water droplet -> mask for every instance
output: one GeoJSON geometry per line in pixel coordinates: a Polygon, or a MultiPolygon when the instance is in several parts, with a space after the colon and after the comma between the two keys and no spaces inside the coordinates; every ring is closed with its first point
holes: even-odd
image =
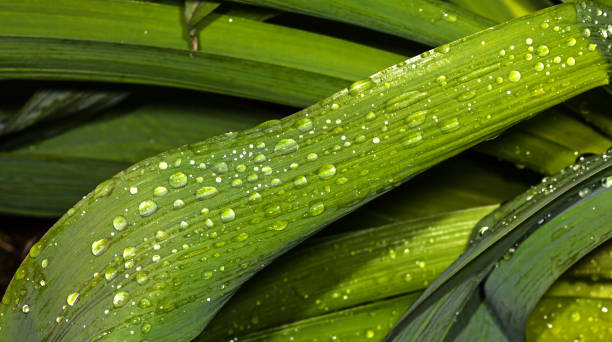
{"type": "Polygon", "coordinates": [[[249,201],[255,201],[261,199],[261,195],[257,192],[253,192],[255,193],[250,194],[248,198],[249,201]]]}
{"type": "Polygon", "coordinates": [[[109,267],[109,268],[105,270],[105,279],[109,281],[115,278],[118,272],[118,270],[114,267],[109,267]]]}
{"type": "Polygon", "coordinates": [[[309,212],[311,216],[317,216],[321,214],[325,211],[325,207],[324,204],[319,202],[319,203],[314,204],[309,208],[309,212]]]}
{"type": "Polygon", "coordinates": [[[234,240],[238,242],[243,241],[247,239],[248,239],[249,235],[246,233],[241,233],[235,237],[234,240]]]}
{"type": "Polygon", "coordinates": [[[406,273],[404,277],[404,280],[407,282],[413,281],[411,280],[413,279],[411,274],[410,273],[406,273]]]}
{"type": "Polygon", "coordinates": [[[113,220],[113,225],[114,229],[118,231],[122,231],[126,228],[128,223],[126,219],[122,216],[116,216],[113,220]]]}
{"type": "Polygon", "coordinates": [[[293,152],[297,150],[299,146],[298,145],[296,141],[292,139],[280,139],[275,146],[274,150],[275,152],[279,152],[281,154],[285,154],[293,152]]]}
{"type": "Polygon", "coordinates": [[[442,17],[445,21],[452,22],[456,22],[457,20],[457,16],[455,14],[449,13],[444,12],[442,16],[442,17]]]}
{"type": "Polygon", "coordinates": [[[370,339],[374,337],[375,335],[375,334],[374,330],[370,329],[368,329],[365,334],[366,338],[370,339]]]}
{"type": "Polygon", "coordinates": [[[168,192],[167,188],[163,186],[159,186],[155,188],[153,192],[154,196],[159,197],[166,195],[168,192]]]}
{"type": "Polygon", "coordinates": [[[427,97],[428,94],[425,92],[414,91],[411,91],[401,94],[390,99],[386,102],[386,107],[387,111],[396,111],[402,109],[411,105],[418,102],[427,97]]]}
{"type": "Polygon", "coordinates": [[[511,82],[517,82],[521,79],[521,75],[519,71],[515,70],[514,70],[509,73],[508,78],[511,82]]]}
{"type": "Polygon", "coordinates": [[[542,57],[546,56],[548,55],[550,51],[548,47],[545,45],[540,45],[536,50],[537,54],[542,57]]]}
{"type": "Polygon", "coordinates": [[[426,110],[420,110],[409,115],[406,120],[409,126],[409,127],[413,128],[419,126],[425,122],[428,111],[426,110]]]}
{"type": "Polygon", "coordinates": [[[375,119],[376,118],[376,114],[374,112],[370,112],[365,115],[366,122],[367,121],[371,121],[375,119]]]}
{"type": "Polygon", "coordinates": [[[525,41],[527,45],[529,45],[533,44],[533,39],[531,38],[527,38],[525,41]]]}
{"type": "Polygon", "coordinates": [[[260,154],[258,155],[254,158],[255,163],[256,162],[257,163],[261,163],[267,160],[266,156],[262,154],[260,154]]]}
{"type": "Polygon", "coordinates": [[[591,192],[592,191],[588,188],[583,188],[585,189],[581,189],[578,193],[579,197],[583,198],[590,194],[591,192]]]}
{"type": "Polygon", "coordinates": [[[47,267],[49,262],[48,263],[48,259],[43,259],[41,263],[41,266],[43,269],[47,267]]]}
{"type": "Polygon", "coordinates": [[[287,221],[284,221],[280,220],[282,221],[277,221],[273,223],[271,227],[269,228],[270,230],[281,231],[285,229],[287,227],[288,223],[287,221]]]}
{"type": "Polygon", "coordinates": [[[307,160],[310,161],[314,161],[318,159],[318,155],[315,153],[309,153],[307,156],[307,160]]]}
{"type": "Polygon", "coordinates": [[[136,275],[136,277],[137,283],[141,285],[145,283],[149,278],[148,279],[148,274],[145,272],[138,272],[136,275]]]}
{"type": "Polygon", "coordinates": [[[453,117],[455,118],[452,118],[440,121],[438,125],[442,133],[449,133],[458,130],[460,127],[460,123],[458,119],[459,118],[453,117]]]}
{"type": "Polygon", "coordinates": [[[136,248],[132,246],[128,246],[130,247],[126,247],[123,252],[123,257],[125,260],[130,259],[134,257],[136,253],[136,248]]]}
{"type": "Polygon", "coordinates": [[[597,44],[593,43],[592,43],[588,45],[587,49],[590,51],[595,51],[597,47],[597,44]]]}
{"type": "Polygon", "coordinates": [[[557,64],[561,63],[561,58],[560,56],[556,56],[553,58],[553,62],[557,64]]]}
{"type": "Polygon", "coordinates": [[[155,238],[159,241],[161,241],[167,238],[168,236],[168,234],[163,230],[158,230],[155,234],[155,238]]]}
{"type": "Polygon", "coordinates": [[[470,99],[474,98],[477,94],[475,91],[471,90],[472,91],[467,91],[461,94],[457,97],[457,100],[461,102],[470,100],[470,99]]]}
{"type": "Polygon", "coordinates": [[[590,29],[586,28],[585,28],[582,33],[584,37],[588,38],[589,36],[590,38],[591,33],[590,29]]]}
{"type": "Polygon", "coordinates": [[[376,84],[369,78],[368,78],[361,80],[357,81],[350,85],[349,90],[350,95],[355,95],[362,92],[372,88],[376,84]]]}
{"type": "Polygon", "coordinates": [[[310,131],[313,127],[313,122],[308,118],[304,118],[297,120],[295,126],[298,131],[302,132],[302,133],[310,131]]]}
{"type": "Polygon", "coordinates": [[[129,298],[129,296],[128,292],[122,291],[115,293],[113,300],[113,305],[116,307],[120,307],[124,305],[128,302],[129,298]]]}
{"type": "Polygon", "coordinates": [[[223,162],[219,162],[215,164],[214,164],[213,168],[215,172],[219,174],[223,174],[227,173],[229,169],[227,163],[223,162]]]}
{"type": "Polygon", "coordinates": [[[566,61],[567,65],[572,66],[576,65],[575,64],[575,59],[572,57],[568,57],[566,61]]]}
{"type": "Polygon", "coordinates": [[[577,41],[576,40],[576,39],[572,37],[573,38],[569,38],[567,42],[567,46],[570,47],[575,46],[577,41]]]}
{"type": "Polygon", "coordinates": [[[601,182],[603,187],[608,188],[612,187],[612,176],[608,176],[610,177],[603,178],[601,182]]]}
{"type": "Polygon", "coordinates": [[[144,298],[139,301],[138,306],[141,308],[147,308],[151,306],[151,303],[149,299],[144,298]]]}
{"type": "Polygon", "coordinates": [[[41,243],[40,242],[35,244],[30,248],[29,252],[29,256],[33,258],[36,258],[39,254],[41,251],[43,247],[41,243]]]}
{"type": "Polygon", "coordinates": [[[142,217],[146,217],[152,215],[157,209],[157,203],[151,200],[146,200],[142,202],[141,202],[138,207],[139,213],[142,217]]]}
{"type": "Polygon", "coordinates": [[[234,220],[235,218],[235,213],[233,209],[229,208],[226,208],[221,211],[221,218],[222,222],[229,222],[234,220]]]}
{"type": "Polygon", "coordinates": [[[401,141],[402,146],[405,147],[413,147],[423,142],[423,138],[421,133],[419,132],[413,132],[407,135],[407,137],[401,141]]]}
{"type": "Polygon", "coordinates": [[[232,179],[231,186],[234,187],[241,187],[243,183],[243,181],[241,179],[237,178],[233,180],[232,179]]]}
{"type": "Polygon", "coordinates": [[[159,169],[164,170],[168,168],[168,166],[167,162],[163,162],[163,161],[158,164],[159,169]]]}
{"type": "Polygon", "coordinates": [[[186,185],[188,180],[187,176],[183,173],[182,172],[178,172],[173,174],[169,177],[169,183],[172,187],[176,188],[180,188],[185,186],[186,185]]]}
{"type": "Polygon", "coordinates": [[[296,186],[297,187],[306,185],[308,182],[306,177],[304,176],[298,176],[294,178],[293,182],[294,186],[296,186]]]}
{"type": "Polygon", "coordinates": [[[93,242],[91,246],[91,250],[94,256],[98,256],[104,252],[107,248],[109,243],[109,239],[104,238],[93,242]]]}
{"type": "Polygon", "coordinates": [[[27,314],[28,313],[30,312],[30,306],[26,304],[22,306],[22,312],[27,314]]]}
{"type": "Polygon", "coordinates": [[[535,71],[539,72],[544,70],[545,66],[543,63],[539,62],[537,64],[536,62],[535,68],[534,66],[535,71]]]}
{"type": "Polygon", "coordinates": [[[113,179],[109,179],[99,184],[94,190],[94,198],[98,198],[105,197],[111,194],[114,189],[115,185],[115,180],[113,179]]]}
{"type": "Polygon", "coordinates": [[[67,304],[71,306],[74,306],[78,300],[80,295],[78,292],[74,292],[74,293],[69,294],[66,299],[67,304]]]}
{"type": "Polygon", "coordinates": [[[322,179],[328,179],[332,177],[336,174],[336,169],[334,165],[330,164],[325,164],[320,167],[318,171],[318,176],[322,179]]]}
{"type": "Polygon", "coordinates": [[[201,199],[211,198],[212,197],[218,194],[218,191],[216,187],[210,186],[205,186],[203,187],[202,187],[196,191],[196,198],[201,199]]]}

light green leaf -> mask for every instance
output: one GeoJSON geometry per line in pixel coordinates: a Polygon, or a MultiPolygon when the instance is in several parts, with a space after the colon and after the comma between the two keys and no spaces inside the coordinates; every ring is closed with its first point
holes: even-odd
{"type": "Polygon", "coordinates": [[[450,2],[496,22],[501,22],[509,20],[513,18],[523,16],[552,5],[552,3],[548,0],[491,0],[487,1],[473,0],[451,0],[450,2]]]}

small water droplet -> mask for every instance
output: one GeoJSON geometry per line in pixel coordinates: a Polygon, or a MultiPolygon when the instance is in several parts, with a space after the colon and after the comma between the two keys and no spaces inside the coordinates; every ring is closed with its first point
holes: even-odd
{"type": "Polygon", "coordinates": [[[294,178],[293,182],[294,186],[296,186],[297,187],[306,185],[308,182],[306,177],[302,175],[303,176],[298,176],[294,178]]]}
{"type": "Polygon", "coordinates": [[[163,186],[159,186],[155,188],[153,192],[154,196],[159,197],[166,195],[168,192],[167,188],[163,186]]]}
{"type": "Polygon", "coordinates": [[[413,128],[421,125],[425,122],[428,111],[426,110],[420,110],[409,115],[406,120],[408,124],[409,127],[413,128]]]}
{"type": "Polygon", "coordinates": [[[243,232],[243,233],[238,234],[238,235],[233,239],[238,242],[243,241],[247,239],[248,239],[249,235],[248,234],[243,232]]]}
{"type": "Polygon", "coordinates": [[[123,231],[127,226],[127,220],[122,216],[116,216],[113,220],[113,226],[115,230],[119,231],[123,231]]]}
{"type": "Polygon", "coordinates": [[[22,312],[27,314],[28,313],[30,312],[30,306],[26,304],[22,306],[22,312]]]}
{"type": "Polygon", "coordinates": [[[115,180],[111,178],[99,184],[94,190],[94,198],[98,198],[105,197],[111,194],[115,187],[115,180]]]}
{"type": "Polygon", "coordinates": [[[223,174],[227,173],[229,169],[227,163],[223,162],[219,162],[215,164],[214,164],[213,168],[215,172],[219,174],[223,174]]]}
{"type": "Polygon", "coordinates": [[[535,68],[534,66],[535,71],[539,72],[544,70],[545,66],[543,63],[539,62],[537,64],[536,62],[535,68]]]}
{"type": "Polygon", "coordinates": [[[407,148],[416,146],[424,141],[421,133],[419,132],[411,132],[413,133],[409,133],[407,137],[401,141],[402,146],[407,148]]]}
{"type": "Polygon", "coordinates": [[[568,57],[566,61],[567,65],[572,66],[576,65],[575,64],[575,59],[572,57],[568,57]]]}
{"type": "Polygon", "coordinates": [[[460,122],[458,118],[454,117],[455,118],[451,118],[444,120],[440,121],[438,125],[440,129],[441,132],[445,133],[449,133],[458,130],[460,127],[460,122]]]}
{"type": "Polygon", "coordinates": [[[310,131],[313,127],[313,123],[311,119],[307,118],[303,118],[298,120],[297,119],[295,126],[298,130],[299,131],[303,133],[310,131]]]}
{"type": "Polygon", "coordinates": [[[457,97],[457,100],[461,102],[466,101],[467,101],[474,98],[477,94],[475,91],[471,90],[472,91],[467,91],[461,94],[457,97]]]}

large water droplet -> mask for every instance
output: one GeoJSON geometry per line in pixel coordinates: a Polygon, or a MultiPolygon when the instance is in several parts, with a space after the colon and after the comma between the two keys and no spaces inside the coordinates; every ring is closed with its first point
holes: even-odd
{"type": "Polygon", "coordinates": [[[460,121],[455,116],[454,118],[450,118],[445,120],[440,121],[438,125],[439,125],[440,131],[444,133],[449,133],[458,130],[460,127],[460,121]]]}
{"type": "Polygon", "coordinates": [[[99,184],[94,190],[94,198],[98,198],[105,197],[111,194],[114,189],[115,185],[115,180],[113,179],[109,179],[99,184]]]}
{"type": "Polygon", "coordinates": [[[74,293],[69,294],[66,299],[67,304],[71,306],[73,306],[77,302],[80,295],[78,292],[74,292],[74,293]]]}
{"type": "Polygon", "coordinates": [[[146,200],[142,202],[141,202],[138,207],[139,213],[142,217],[146,217],[152,215],[157,209],[157,203],[151,200],[146,200]]]}
{"type": "Polygon", "coordinates": [[[427,94],[426,92],[412,91],[407,92],[394,97],[387,101],[386,106],[387,111],[394,111],[399,110],[406,107],[418,102],[423,99],[426,98],[427,94]]]}
{"type": "Polygon", "coordinates": [[[129,298],[129,296],[128,292],[122,291],[115,293],[113,300],[113,305],[116,307],[120,307],[124,305],[128,302],[129,298]]]}
{"type": "Polygon", "coordinates": [[[107,248],[109,243],[109,240],[105,238],[94,241],[91,246],[91,250],[94,256],[98,256],[104,252],[107,248]]]}
{"type": "Polygon", "coordinates": [[[372,88],[375,84],[370,78],[368,78],[361,80],[357,81],[350,85],[349,90],[350,95],[355,95],[359,93],[372,88]]]}
{"type": "Polygon", "coordinates": [[[413,132],[407,135],[407,137],[401,141],[402,146],[408,148],[416,146],[423,142],[423,138],[421,133],[419,132],[413,132]]]}
{"type": "Polygon", "coordinates": [[[295,125],[298,130],[303,133],[310,131],[313,127],[313,123],[311,119],[307,118],[304,118],[297,120],[295,125]]]}
{"type": "Polygon", "coordinates": [[[548,55],[550,51],[548,47],[545,45],[540,45],[536,50],[537,54],[542,57],[546,56],[548,55]]]}
{"type": "Polygon", "coordinates": [[[409,115],[406,120],[409,126],[409,127],[413,128],[419,126],[425,122],[428,111],[426,110],[420,110],[409,115]]]}
{"type": "Polygon", "coordinates": [[[186,185],[188,180],[187,176],[183,173],[182,172],[178,172],[173,174],[169,177],[169,183],[172,187],[176,188],[180,188],[185,186],[186,185]]]}
{"type": "Polygon", "coordinates": [[[206,186],[202,187],[196,191],[196,198],[200,199],[204,199],[209,198],[214,196],[219,193],[218,192],[217,188],[212,186],[206,186]]]}
{"type": "Polygon", "coordinates": [[[336,169],[334,165],[332,164],[325,164],[320,167],[318,171],[318,176],[322,179],[328,179],[332,177],[336,174],[336,169]]]}
{"type": "Polygon", "coordinates": [[[127,226],[127,220],[122,216],[116,216],[113,220],[113,227],[118,231],[123,231],[127,226]]]}
{"type": "Polygon", "coordinates": [[[521,75],[519,71],[515,70],[514,70],[509,73],[508,78],[511,82],[517,82],[521,79],[521,75]]]}
{"type": "Polygon", "coordinates": [[[325,207],[323,203],[315,203],[309,208],[309,212],[311,216],[317,216],[321,214],[325,211],[325,207]]]}
{"type": "Polygon", "coordinates": [[[235,219],[235,213],[233,209],[229,208],[226,208],[221,211],[221,218],[222,222],[229,222],[235,219]]]}
{"type": "Polygon", "coordinates": [[[299,146],[298,145],[296,141],[292,139],[280,139],[275,146],[274,150],[275,152],[279,152],[281,154],[285,154],[293,152],[297,150],[299,146]]]}
{"type": "Polygon", "coordinates": [[[219,174],[223,174],[227,173],[229,169],[227,163],[223,162],[219,162],[215,164],[214,164],[213,168],[215,172],[219,174]]]}
{"type": "Polygon", "coordinates": [[[128,246],[130,247],[126,247],[123,252],[123,257],[125,260],[130,259],[134,257],[136,253],[136,248],[132,246],[128,246]]]}
{"type": "Polygon", "coordinates": [[[306,177],[304,176],[298,176],[294,178],[293,182],[294,186],[296,186],[297,187],[306,185],[308,182],[306,177]]]}

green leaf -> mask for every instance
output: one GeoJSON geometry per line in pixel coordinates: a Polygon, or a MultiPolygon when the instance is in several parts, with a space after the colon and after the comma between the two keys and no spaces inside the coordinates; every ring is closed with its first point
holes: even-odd
{"type": "MultiPolygon", "coordinates": [[[[269,111],[224,100],[205,97],[201,100],[191,100],[187,105],[184,97],[176,100],[162,99],[136,107],[118,108],[99,118],[40,142],[0,154],[0,190],[4,195],[0,197],[0,212],[41,216],[60,216],[97,184],[132,164],[147,157],[180,145],[223,133],[229,130],[240,130],[267,119],[279,117],[269,111]]],[[[42,134],[39,129],[28,134],[35,136],[42,134]]]]}
{"type": "MultiPolygon", "coordinates": [[[[612,180],[612,172],[609,161],[603,165],[597,161],[591,161],[596,172],[592,172],[592,177],[576,184],[573,190],[544,208],[545,214],[539,215],[546,223],[537,222],[539,226],[536,231],[520,244],[511,259],[503,262],[491,273],[484,285],[487,301],[491,304],[510,337],[514,340],[525,339],[525,325],[531,311],[553,282],[567,269],[594,248],[611,237],[610,223],[612,219],[612,192],[608,191],[612,180]],[[532,260],[539,260],[528,267],[523,267],[532,260]],[[602,187],[602,177],[604,182],[602,187]]],[[[589,172],[585,166],[584,171],[589,172]]]]}
{"type": "Polygon", "coordinates": [[[451,0],[450,2],[496,22],[501,22],[505,21],[528,14],[552,5],[552,3],[548,0],[492,0],[488,1],[472,0],[451,0]]]}
{"type": "Polygon", "coordinates": [[[584,94],[569,101],[565,104],[575,112],[581,115],[584,120],[592,124],[599,129],[609,137],[612,137],[612,118],[609,113],[608,108],[608,102],[611,95],[602,89],[595,89],[584,94]]]}
{"type": "Polygon", "coordinates": [[[199,43],[203,47],[200,52],[189,51],[183,37],[180,7],[153,3],[93,0],[89,1],[63,0],[50,3],[28,0],[18,4],[0,5],[0,79],[50,79],[124,82],[160,85],[202,90],[257,99],[303,107],[313,103],[356,80],[403,59],[402,56],[334,38],[248,19],[212,13],[207,19],[211,22],[200,30],[199,43]]]}
{"type": "Polygon", "coordinates": [[[19,112],[14,115],[0,131],[0,135],[17,132],[40,121],[52,118],[57,118],[84,112],[97,112],[113,106],[123,100],[129,93],[122,91],[70,90],[72,89],[48,89],[37,91],[20,110],[19,112]]]}
{"type": "MultiPolygon", "coordinates": [[[[566,3],[422,54],[357,82],[313,106],[284,119],[266,122],[255,128],[191,144],[138,163],[99,185],[73,208],[35,245],[16,273],[4,297],[0,315],[2,334],[13,340],[84,340],[110,335],[112,339],[183,340],[195,337],[239,286],[261,268],[316,231],[418,173],[536,113],[581,92],[608,83],[606,51],[587,49],[592,42],[603,42],[595,26],[590,37],[580,35],[585,26],[575,6],[566,3]],[[553,64],[545,74],[534,69],[533,62],[521,59],[507,63],[498,52],[510,42],[523,42],[530,37],[560,53],[579,56],[571,68],[553,64]],[[549,20],[567,29],[560,31],[548,30],[530,31],[549,20]],[[482,82],[481,77],[487,76],[508,78],[505,84],[482,82]],[[569,47],[565,41],[574,38],[578,43],[569,47]],[[531,89],[544,89],[534,97],[531,89]]],[[[148,49],[138,48],[144,57],[148,49]]],[[[603,19],[598,25],[609,25],[603,19]]]]}
{"type": "Polygon", "coordinates": [[[221,3],[216,1],[196,0],[185,0],[185,20],[187,28],[188,33],[192,40],[192,44],[193,50],[199,50],[199,42],[197,36],[196,26],[205,18],[217,8],[221,3]]]}
{"type": "Polygon", "coordinates": [[[458,39],[493,25],[493,22],[448,3],[435,0],[415,0],[408,2],[399,0],[369,1],[344,0],[331,2],[326,0],[234,0],[239,2],[268,7],[305,14],[348,23],[387,33],[434,46],[458,39]]]}
{"type": "MultiPolygon", "coordinates": [[[[200,337],[195,341],[215,341],[235,339],[241,340],[251,333],[349,308],[390,297],[421,290],[447,267],[465,248],[470,232],[479,219],[493,210],[495,205],[454,212],[447,212],[421,219],[411,220],[313,240],[289,253],[246,283],[219,313],[200,337]]],[[[326,330],[319,334],[336,334],[335,330],[326,330]]]]}
{"type": "Polygon", "coordinates": [[[587,125],[572,117],[555,110],[550,110],[525,123],[518,125],[493,141],[478,145],[477,150],[539,172],[546,175],[553,175],[568,165],[572,164],[578,156],[589,154],[601,154],[612,146],[612,141],[587,125]]]}
{"type": "MultiPolygon", "coordinates": [[[[601,185],[601,180],[608,171],[609,157],[603,156],[568,168],[500,208],[482,220],[475,229],[471,239],[472,245],[425,291],[423,295],[405,315],[394,331],[390,334],[390,338],[442,340],[456,320],[455,313],[462,311],[469,299],[499,259],[505,255],[511,257],[516,245],[545,222],[551,220],[551,227],[557,232],[556,236],[561,236],[565,229],[555,225],[556,216],[562,217],[567,213],[573,213],[571,206],[576,201],[573,197],[585,196],[585,183],[601,185]]],[[[497,314],[509,305],[508,301],[521,304],[521,313],[514,316],[501,312],[500,322],[520,322],[524,314],[530,312],[528,304],[522,302],[512,290],[505,288],[493,295],[492,290],[494,286],[501,287],[499,281],[491,280],[499,268],[485,282],[486,300],[492,303],[497,314]]],[[[520,295],[530,299],[539,293],[531,287],[527,292],[523,291],[520,295]]],[[[540,266],[531,265],[540,271],[535,277],[544,282],[540,266]]],[[[518,334],[512,334],[512,339],[523,338],[518,334]]],[[[526,241],[521,243],[521,248],[531,240],[531,236],[526,241]]],[[[568,248],[557,250],[567,255],[568,248]]],[[[522,322],[521,329],[525,326],[526,316],[522,322]]],[[[561,263],[557,269],[566,269],[561,263]]],[[[552,281],[543,288],[545,292],[552,281]]],[[[599,204],[606,208],[606,201],[599,204]]],[[[545,243],[550,246],[550,238],[545,243]]],[[[518,252],[512,260],[517,260],[518,252]]],[[[587,208],[592,211],[593,204],[587,208]]],[[[512,326],[517,327],[521,323],[517,323],[512,326]]],[[[540,244],[539,249],[546,249],[540,244]]],[[[570,253],[569,257],[577,257],[570,253]]],[[[529,260],[535,260],[532,255],[529,260]]],[[[577,207],[583,206],[578,202],[577,207]]],[[[538,231],[533,235],[537,237],[538,231]]]]}

